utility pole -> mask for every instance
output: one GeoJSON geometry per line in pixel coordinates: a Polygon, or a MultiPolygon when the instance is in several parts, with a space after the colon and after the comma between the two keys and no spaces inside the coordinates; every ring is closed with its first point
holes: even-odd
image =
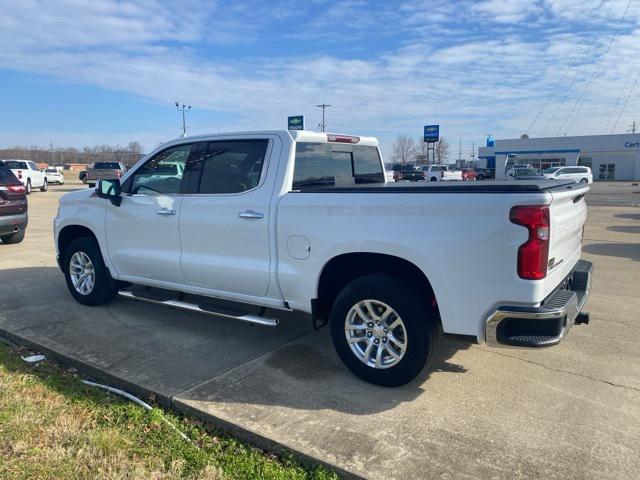
{"type": "Polygon", "coordinates": [[[634,121],[631,126],[631,127],[627,132],[635,134],[637,129],[636,122],[637,121],[634,121]]]}
{"type": "Polygon", "coordinates": [[[459,144],[458,161],[458,165],[460,165],[462,158],[462,154],[461,139],[459,139],[459,144]]]}
{"type": "Polygon", "coordinates": [[[182,112],[182,124],[183,130],[182,137],[186,137],[186,129],[185,112],[189,111],[191,109],[191,105],[187,105],[183,104],[181,105],[176,100],[175,105],[177,109],[177,110],[182,112]]]}
{"type": "Polygon", "coordinates": [[[470,157],[471,159],[471,163],[474,164],[475,162],[475,141],[472,141],[472,148],[470,157]]]}
{"type": "Polygon", "coordinates": [[[51,140],[50,143],[50,157],[51,165],[54,166],[55,166],[55,163],[53,149],[53,144],[51,140]]]}
{"type": "Polygon", "coordinates": [[[315,107],[322,108],[322,123],[319,125],[321,129],[321,132],[325,132],[326,125],[325,120],[325,109],[329,107],[331,107],[331,105],[322,103],[324,104],[315,105],[317,106],[315,107]]]}

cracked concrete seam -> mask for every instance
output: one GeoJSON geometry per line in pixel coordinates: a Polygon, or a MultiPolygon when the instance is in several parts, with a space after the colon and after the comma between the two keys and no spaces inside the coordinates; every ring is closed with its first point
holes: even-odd
{"type": "Polygon", "coordinates": [[[607,380],[596,378],[567,370],[553,368],[541,363],[515,356],[507,355],[494,350],[487,349],[479,347],[476,347],[477,350],[498,355],[502,357],[513,359],[532,364],[554,372],[564,373],[613,386],[640,392],[640,388],[627,385],[618,384],[607,380]]]}

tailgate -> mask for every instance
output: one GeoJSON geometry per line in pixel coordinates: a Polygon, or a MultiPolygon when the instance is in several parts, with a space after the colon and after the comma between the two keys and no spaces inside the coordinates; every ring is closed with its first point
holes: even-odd
{"type": "Polygon", "coordinates": [[[587,214],[586,197],[589,187],[585,186],[584,188],[567,190],[552,189],[552,201],[550,205],[550,221],[551,219],[548,271],[545,286],[546,293],[550,293],[570,272],[579,259],[581,253],[582,233],[587,214]]]}

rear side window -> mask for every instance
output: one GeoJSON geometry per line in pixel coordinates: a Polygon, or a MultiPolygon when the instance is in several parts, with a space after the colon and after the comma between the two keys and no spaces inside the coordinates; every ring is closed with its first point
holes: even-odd
{"type": "Polygon", "coordinates": [[[269,141],[268,139],[253,139],[249,140],[218,141],[211,142],[194,152],[189,159],[188,169],[190,177],[195,175],[195,182],[189,181],[188,193],[209,194],[225,194],[240,193],[255,188],[259,185],[269,141]]]}
{"type": "Polygon", "coordinates": [[[385,177],[384,172],[377,148],[372,146],[325,143],[299,142],[296,145],[296,153],[294,171],[293,189],[298,190],[304,188],[331,186],[348,186],[358,184],[385,183],[385,177]]]}
{"type": "Polygon", "coordinates": [[[115,162],[98,162],[94,164],[94,169],[113,169],[118,170],[121,168],[120,167],[119,163],[115,162]]]}
{"type": "Polygon", "coordinates": [[[0,164],[0,184],[15,184],[19,183],[18,180],[8,167],[1,163],[0,164]]]}
{"type": "Polygon", "coordinates": [[[10,169],[28,169],[27,162],[23,161],[19,161],[11,160],[9,161],[4,161],[4,165],[5,165],[10,169]]]}

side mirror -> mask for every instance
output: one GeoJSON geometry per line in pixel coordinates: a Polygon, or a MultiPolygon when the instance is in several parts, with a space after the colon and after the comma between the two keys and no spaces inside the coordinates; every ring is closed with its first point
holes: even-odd
{"type": "Polygon", "coordinates": [[[115,206],[120,207],[122,200],[120,179],[103,179],[98,181],[96,188],[96,195],[101,198],[109,199],[111,203],[115,206]]]}

